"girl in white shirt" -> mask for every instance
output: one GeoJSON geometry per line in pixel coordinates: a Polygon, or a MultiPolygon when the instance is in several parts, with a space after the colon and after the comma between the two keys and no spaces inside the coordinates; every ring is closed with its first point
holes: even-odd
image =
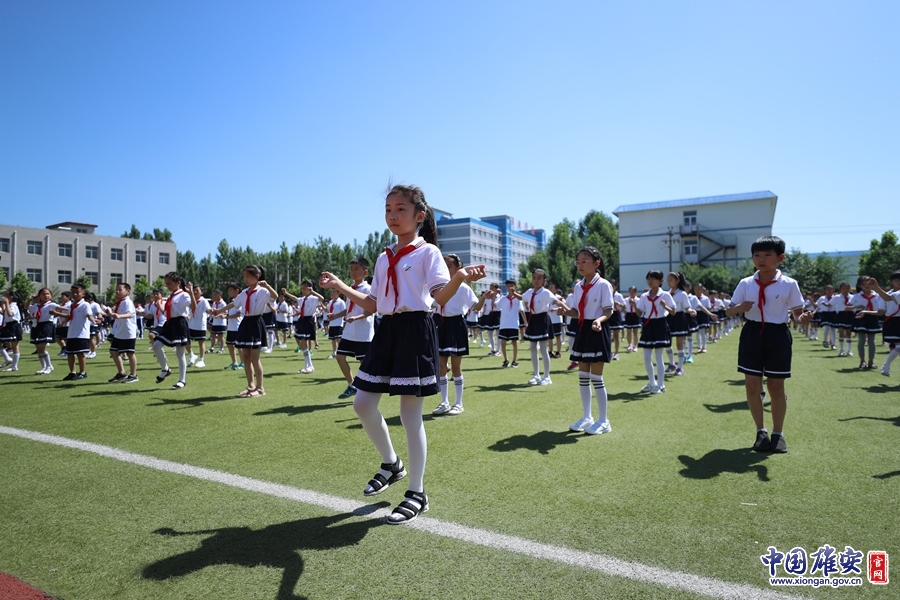
{"type": "Polygon", "coordinates": [[[409,487],[404,499],[387,519],[390,524],[408,523],[430,508],[424,489],[424,476],[427,448],[422,414],[425,396],[438,394],[439,361],[437,331],[430,313],[434,304],[443,305],[450,301],[464,280],[474,281],[484,277],[484,265],[462,268],[451,278],[437,246],[437,230],[432,209],[427,204],[422,190],[418,187],[397,185],[391,189],[385,200],[385,222],[398,241],[377,258],[370,295],[364,295],[348,286],[332,273],[322,272],[320,287],[338,289],[349,299],[371,313],[379,312],[383,317],[354,381],[357,392],[354,401],[354,408],[366,432],[381,457],[381,467],[362,492],[368,496],[379,494],[408,474],[402,461],[397,457],[384,419],[378,408],[383,393],[400,396],[400,417],[406,434],[409,465],[409,487]]]}
{"type": "Polygon", "coordinates": [[[4,348],[4,357],[5,361],[2,366],[4,371],[18,371],[18,365],[20,356],[19,349],[19,343],[22,339],[21,313],[18,307],[18,295],[12,290],[4,291],[0,300],[0,309],[3,315],[3,326],[0,330],[0,342],[4,342],[8,345],[9,355],[4,348]]]}
{"type": "Polygon", "coordinates": [[[190,312],[196,305],[196,300],[192,292],[193,286],[185,281],[181,275],[173,271],[164,276],[165,284],[170,294],[161,307],[161,312],[165,319],[165,323],[159,329],[152,346],[161,370],[160,375],[156,377],[156,382],[160,383],[172,374],[167,361],[163,346],[174,347],[178,363],[179,379],[170,389],[177,390],[185,387],[187,366],[186,347],[189,343],[189,322],[190,312]]]}

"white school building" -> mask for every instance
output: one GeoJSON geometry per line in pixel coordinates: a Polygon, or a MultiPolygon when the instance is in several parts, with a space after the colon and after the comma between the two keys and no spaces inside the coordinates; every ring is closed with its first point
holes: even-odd
{"type": "Polygon", "coordinates": [[[618,206],[612,213],[618,217],[620,266],[619,281],[620,289],[628,289],[632,284],[642,291],[646,286],[646,273],[653,268],[665,272],[679,270],[680,263],[697,263],[704,267],[722,264],[734,268],[751,257],[750,246],[758,237],[771,235],[778,196],[769,191],[746,193],[618,206]]]}

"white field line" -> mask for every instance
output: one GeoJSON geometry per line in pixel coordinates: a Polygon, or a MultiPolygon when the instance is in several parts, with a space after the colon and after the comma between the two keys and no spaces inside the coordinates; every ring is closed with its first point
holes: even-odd
{"type": "MultiPolygon", "coordinates": [[[[597,571],[605,574],[664,586],[714,598],[733,600],[759,599],[764,600],[786,599],[797,600],[801,596],[784,594],[774,590],[754,587],[618,559],[610,556],[571,549],[457,524],[423,516],[405,526],[436,535],[532,557],[597,571]]],[[[375,519],[385,518],[389,513],[387,509],[375,509],[362,502],[204,468],[133,453],[110,447],[26,430],[0,426],[1,434],[83,451],[144,467],[226,485],[232,487],[295,501],[341,513],[353,513],[375,519]]]]}

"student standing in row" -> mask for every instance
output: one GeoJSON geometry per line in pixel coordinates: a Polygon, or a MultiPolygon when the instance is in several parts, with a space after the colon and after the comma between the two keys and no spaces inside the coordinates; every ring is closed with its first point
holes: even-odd
{"type": "Polygon", "coordinates": [[[394,186],[385,199],[385,221],[398,242],[378,257],[372,283],[372,294],[365,295],[351,288],[330,273],[323,272],[319,283],[324,289],[337,288],[348,298],[371,313],[378,312],[383,315],[372,342],[371,349],[359,369],[354,384],[358,389],[353,405],[366,432],[382,459],[381,467],[363,491],[366,496],[379,494],[407,475],[406,469],[394,450],[385,421],[378,408],[383,393],[400,396],[400,416],[406,435],[409,463],[409,486],[404,499],[387,519],[390,524],[409,523],[429,508],[424,482],[427,444],[422,415],[424,397],[438,393],[439,360],[436,328],[429,312],[435,303],[442,306],[452,298],[464,280],[474,281],[484,277],[484,265],[461,268],[452,279],[437,246],[437,230],[432,209],[427,204],[421,188],[409,186],[394,186]]]}
{"type": "Polygon", "coordinates": [[[649,383],[640,391],[655,394],[665,392],[665,364],[663,360],[663,349],[671,347],[671,334],[668,327],[667,316],[674,312],[674,301],[669,293],[660,289],[663,282],[663,273],[658,270],[652,270],[647,273],[646,280],[649,290],[643,294],[635,304],[636,310],[643,320],[641,335],[638,346],[644,348],[644,361],[649,383]],[[657,374],[654,378],[652,353],[655,353],[657,374]]]}
{"type": "Polygon", "coordinates": [[[59,305],[52,301],[52,295],[50,289],[42,288],[32,299],[35,303],[30,305],[27,309],[35,324],[31,331],[31,340],[41,364],[41,369],[34,374],[43,375],[51,373],[54,369],[49,352],[46,351],[47,345],[53,341],[56,333],[55,318],[51,311],[59,309],[59,305]]]}
{"type": "Polygon", "coordinates": [[[207,332],[207,320],[211,307],[209,302],[203,295],[203,290],[201,286],[195,285],[192,292],[194,299],[189,318],[189,339],[187,350],[190,354],[190,358],[188,362],[188,366],[194,366],[198,368],[205,368],[205,363],[204,359],[206,351],[205,345],[207,332]],[[199,355],[194,354],[191,346],[192,342],[196,342],[198,346],[199,355]]]}
{"type": "Polygon", "coordinates": [[[314,372],[311,355],[316,336],[316,314],[324,297],[313,289],[313,281],[304,279],[301,283],[301,297],[294,296],[282,287],[282,292],[295,306],[295,311],[299,317],[295,326],[295,337],[299,347],[303,354],[305,365],[298,373],[309,374],[314,372]]]}
{"type": "Polygon", "coordinates": [[[858,351],[860,362],[859,369],[875,369],[874,361],[876,350],[875,340],[877,334],[883,332],[878,319],[885,314],[885,302],[871,290],[871,277],[863,276],[857,279],[857,293],[851,299],[849,305],[856,313],[852,323],[852,328],[858,337],[858,351]],[[865,360],[866,343],[868,343],[868,364],[865,360]]]}
{"type": "MultiPolygon", "coordinates": [[[[372,314],[348,297],[346,312],[344,318],[344,328],[336,354],[336,359],[340,369],[349,386],[337,398],[344,399],[355,396],[358,390],[353,384],[353,379],[350,367],[347,361],[350,356],[361,362],[365,357],[369,350],[374,333],[374,320],[372,314]]],[[[362,257],[357,257],[350,261],[349,270],[352,283],[351,289],[369,297],[372,289],[366,281],[369,271],[369,261],[362,257]]]]}
{"type": "Polygon", "coordinates": [[[343,334],[344,317],[346,313],[346,303],[342,300],[339,292],[333,289],[331,292],[331,298],[327,305],[326,319],[328,320],[328,328],[327,335],[332,345],[332,353],[328,357],[330,360],[336,358],[336,353],[343,334]]]}
{"type": "Polygon", "coordinates": [[[190,312],[196,305],[196,299],[193,294],[192,285],[186,283],[183,277],[175,271],[167,273],[164,277],[165,285],[169,292],[161,311],[165,317],[163,327],[157,327],[157,334],[152,347],[161,370],[156,379],[157,384],[163,382],[172,372],[169,367],[163,346],[174,347],[179,371],[178,381],[170,388],[174,390],[183,389],[186,385],[187,360],[186,355],[186,348],[189,343],[189,322],[190,312]]]}
{"type": "Polygon", "coordinates": [[[556,308],[556,298],[544,287],[546,280],[546,273],[541,269],[535,269],[532,274],[532,288],[523,294],[522,302],[527,312],[527,324],[524,337],[531,342],[530,346],[531,360],[534,374],[527,385],[540,385],[544,386],[552,384],[550,376],[550,358],[549,347],[551,336],[551,325],[548,313],[551,307],[556,308]],[[538,358],[539,352],[543,359],[545,375],[541,378],[538,358]]]}
{"type": "MultiPolygon", "coordinates": [[[[67,317],[57,317],[55,332],[56,341],[60,349],[60,351],[57,356],[65,358],[66,352],[65,344],[68,333],[67,328],[67,317]]],[[[58,304],[58,308],[67,310],[71,304],[71,292],[65,291],[60,294],[60,298],[58,304]]]]}
{"type": "Polygon", "coordinates": [[[791,376],[792,340],[789,324],[790,314],[799,324],[807,323],[812,316],[802,310],[804,300],[796,281],[782,274],[777,266],[784,260],[785,241],[772,235],[757,239],[751,246],[752,260],[757,270],[753,276],[742,279],[735,290],[726,313],[729,318],[743,313],[748,321],[741,331],[738,361],[738,371],[744,374],[746,396],[751,415],[757,428],[757,437],[752,449],[758,452],[786,453],[788,449],[783,435],[783,425],[786,411],[785,380],[791,376]],[[773,426],[771,439],[765,427],[762,394],[762,378],[766,376],[773,426]]]}
{"type": "Polygon", "coordinates": [[[239,305],[234,305],[233,302],[242,289],[235,283],[229,283],[227,287],[227,291],[230,303],[212,311],[213,315],[224,315],[227,321],[225,342],[229,352],[231,363],[224,369],[237,370],[243,370],[245,367],[241,359],[236,355],[235,344],[243,317],[243,306],[239,305]]]}
{"type": "Polygon", "coordinates": [[[66,318],[67,330],[66,349],[69,372],[63,379],[64,381],[79,380],[87,379],[86,364],[86,355],[89,351],[90,341],[90,328],[92,316],[92,311],[89,303],[85,301],[85,291],[83,286],[79,284],[73,284],[71,288],[71,303],[68,309],[62,307],[52,312],[55,316],[66,318]],[[75,370],[76,356],[79,370],[75,370]]]}
{"type": "Polygon", "coordinates": [[[889,345],[890,350],[887,358],[881,369],[881,374],[890,378],[890,365],[900,352],[900,271],[894,271],[890,276],[890,282],[891,290],[888,292],[882,289],[874,278],[870,278],[869,283],[870,287],[885,303],[884,321],[882,330],[883,342],[889,345]]]}
{"type": "Polygon", "coordinates": [[[0,300],[0,309],[3,315],[3,326],[0,330],[0,343],[8,344],[10,357],[3,365],[3,370],[10,372],[17,371],[20,357],[19,344],[23,336],[21,321],[22,316],[18,306],[18,295],[12,290],[4,291],[0,300]]]}
{"type": "Polygon", "coordinates": [[[110,345],[110,354],[117,369],[116,375],[108,381],[111,383],[131,383],[139,381],[136,372],[137,362],[135,352],[135,348],[137,333],[137,327],[135,307],[130,297],[131,287],[127,282],[116,285],[116,304],[111,308],[107,307],[107,313],[114,319],[112,329],[112,337],[110,345]],[[129,374],[126,375],[124,365],[123,356],[127,357],[129,362],[129,374]]]}
{"type": "Polygon", "coordinates": [[[519,319],[523,312],[521,301],[522,296],[517,291],[517,282],[513,279],[506,279],[505,284],[507,296],[499,296],[490,291],[491,299],[500,312],[500,328],[497,332],[503,358],[502,368],[518,368],[519,365],[517,361],[519,333],[519,319]],[[512,361],[508,361],[507,342],[511,342],[512,350],[512,361]]]}
{"type": "MultiPolygon", "coordinates": [[[[218,346],[218,354],[223,354],[225,350],[224,336],[227,331],[227,325],[225,317],[221,316],[211,318],[210,328],[211,336],[211,342],[210,353],[215,352],[218,346]]],[[[212,293],[212,300],[209,307],[210,314],[215,310],[223,308],[226,304],[223,299],[221,290],[215,289],[212,293]]]]}
{"type": "Polygon", "coordinates": [[[584,416],[568,428],[572,431],[597,435],[611,432],[607,413],[608,395],[603,378],[603,366],[611,360],[611,349],[610,330],[605,326],[613,312],[613,287],[605,278],[605,264],[597,248],[588,246],[581,249],[576,256],[576,267],[583,278],[574,288],[573,307],[562,303],[559,312],[578,319],[578,328],[574,344],[570,351],[572,361],[577,361],[579,370],[579,388],[584,416]],[[591,395],[592,387],[597,401],[599,419],[595,422],[592,416],[591,395]]]}

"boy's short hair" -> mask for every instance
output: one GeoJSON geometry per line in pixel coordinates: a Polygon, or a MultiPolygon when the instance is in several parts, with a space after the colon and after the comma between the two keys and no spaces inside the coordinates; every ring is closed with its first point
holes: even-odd
{"type": "Polygon", "coordinates": [[[517,284],[516,280],[512,279],[508,279],[503,283],[506,285],[510,285],[510,284],[514,285],[518,285],[517,284]]]}
{"type": "Polygon", "coordinates": [[[85,289],[83,285],[78,283],[75,283],[71,285],[71,289],[73,290],[77,289],[83,292],[85,289]]]}
{"type": "Polygon", "coordinates": [[[361,256],[357,256],[350,261],[349,265],[357,264],[365,269],[369,269],[369,261],[365,258],[361,256]]]}
{"type": "Polygon", "coordinates": [[[301,286],[304,286],[312,288],[313,287],[313,283],[311,280],[307,279],[301,282],[301,286]]]}
{"type": "Polygon", "coordinates": [[[776,236],[762,236],[752,243],[751,248],[751,254],[760,251],[773,251],[778,255],[782,255],[785,253],[786,245],[784,240],[776,236]]]}
{"type": "Polygon", "coordinates": [[[132,290],[131,285],[123,282],[124,283],[117,284],[120,285],[130,293],[132,290]]]}
{"type": "Polygon", "coordinates": [[[158,294],[163,295],[163,293],[162,289],[158,288],[153,288],[152,291],[153,294],[158,294]]]}
{"type": "Polygon", "coordinates": [[[500,287],[501,286],[497,283],[495,282],[490,284],[490,288],[493,289],[499,289],[500,287]]]}
{"type": "Polygon", "coordinates": [[[655,279],[661,281],[663,280],[663,272],[660,270],[650,270],[646,275],[645,279],[655,279]]]}
{"type": "Polygon", "coordinates": [[[212,293],[222,295],[222,291],[220,289],[216,288],[217,289],[214,289],[212,293]]]}
{"type": "Polygon", "coordinates": [[[894,271],[890,276],[890,280],[900,280],[900,270],[896,271],[894,271]]]}
{"type": "Polygon", "coordinates": [[[239,290],[241,289],[239,285],[237,283],[231,282],[233,283],[228,283],[226,287],[229,289],[239,290]]]}
{"type": "Polygon", "coordinates": [[[60,293],[60,296],[65,297],[71,297],[71,292],[69,291],[64,291],[60,293]]]}

